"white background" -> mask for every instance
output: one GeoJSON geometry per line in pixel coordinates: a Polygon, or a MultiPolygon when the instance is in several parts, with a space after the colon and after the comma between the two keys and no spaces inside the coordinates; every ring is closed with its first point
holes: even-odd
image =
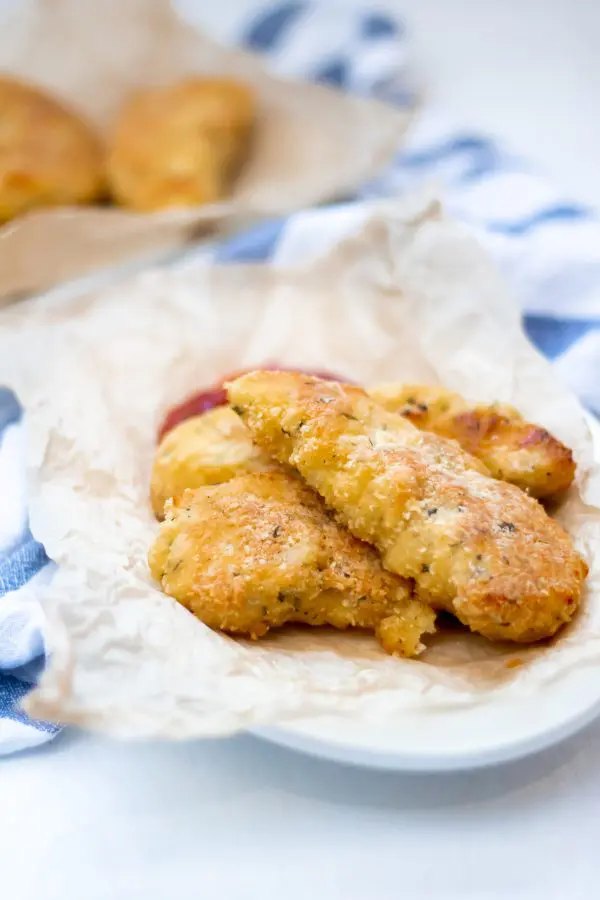
{"type": "MultiPolygon", "coordinates": [[[[127,746],[69,732],[46,748],[0,762],[0,895],[11,900],[236,900],[240,898],[343,900],[510,898],[578,899],[598,896],[600,781],[600,726],[596,725],[562,746],[525,761],[487,771],[449,776],[401,776],[365,772],[304,758],[248,738],[173,746],[127,746]]],[[[429,84],[430,96],[456,118],[507,138],[514,147],[535,160],[575,199],[600,205],[600,60],[600,2],[583,0],[407,0],[383,5],[403,10],[412,22],[416,62],[429,84]]],[[[216,16],[224,14],[234,0],[204,0],[216,16]]]]}
{"type": "MultiPolygon", "coordinates": [[[[515,149],[536,162],[571,198],[600,206],[600,117],[597,110],[600,93],[600,2],[596,0],[337,0],[339,6],[363,8],[367,5],[401,14],[408,23],[415,69],[431,101],[447,113],[448,117],[502,137],[515,149]]],[[[184,8],[202,7],[201,17],[212,20],[217,33],[230,8],[251,7],[256,0],[177,0],[184,8]]]]}

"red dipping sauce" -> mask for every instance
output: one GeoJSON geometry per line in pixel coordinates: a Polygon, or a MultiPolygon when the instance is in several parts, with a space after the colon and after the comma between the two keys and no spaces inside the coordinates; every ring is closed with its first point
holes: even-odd
{"type": "MultiPolygon", "coordinates": [[[[225,377],[218,383],[204,390],[199,391],[193,394],[181,403],[171,409],[166,416],[158,433],[159,442],[170,430],[187,419],[201,414],[213,408],[227,404],[227,397],[224,384],[254,369],[248,369],[233,373],[225,377]]],[[[327,380],[351,383],[349,379],[344,379],[329,372],[297,369],[272,365],[260,367],[270,371],[295,371],[310,375],[327,380]]]]}

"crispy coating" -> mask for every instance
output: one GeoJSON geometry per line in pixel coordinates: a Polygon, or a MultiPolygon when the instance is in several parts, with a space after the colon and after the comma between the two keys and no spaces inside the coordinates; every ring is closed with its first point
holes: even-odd
{"type": "Polygon", "coordinates": [[[109,182],[113,196],[118,203],[140,211],[147,211],[215,202],[225,195],[249,150],[251,133],[255,115],[255,98],[249,87],[236,81],[224,79],[191,78],[174,85],[140,92],[125,105],[118,119],[111,143],[107,166],[109,182]]]}
{"type": "Polygon", "coordinates": [[[167,517],[148,558],[151,571],[165,592],[179,601],[211,628],[258,638],[290,621],[316,626],[327,624],[339,629],[354,627],[372,629],[387,652],[410,657],[422,651],[421,634],[434,630],[434,614],[427,606],[412,598],[409,583],[385,571],[372,548],[357,540],[328,517],[321,499],[295,476],[285,472],[246,474],[221,485],[185,491],[178,503],[167,503],[167,517]]]}
{"type": "Polygon", "coordinates": [[[515,408],[502,404],[472,406],[462,397],[439,386],[386,384],[369,390],[370,396],[387,409],[407,417],[419,429],[457,440],[461,447],[482,461],[493,477],[515,484],[536,498],[547,498],[569,487],[575,475],[575,465],[571,450],[544,429],[523,419],[515,408]]]}
{"type": "Polygon", "coordinates": [[[0,222],[6,221],[27,210],[40,206],[80,204],[92,201],[101,194],[103,187],[103,169],[102,152],[96,136],[80,118],[40,90],[6,77],[0,77],[0,222]]]}
{"type": "Polygon", "coordinates": [[[377,545],[386,568],[402,576],[414,578],[421,599],[452,612],[470,628],[490,638],[529,642],[552,635],[575,614],[588,568],[559,524],[550,519],[540,504],[513,485],[490,478],[481,463],[461,449],[457,443],[417,429],[407,420],[384,409],[359,388],[287,372],[254,372],[229,384],[229,400],[249,427],[257,443],[281,461],[293,465],[357,537],[377,545]]]}
{"type": "Polygon", "coordinates": [[[150,495],[153,509],[158,520],[163,518],[165,502],[170,498],[178,498],[186,488],[195,488],[227,481],[240,474],[279,468],[276,462],[269,457],[255,445],[249,432],[240,419],[229,407],[222,406],[186,420],[165,435],[156,451],[151,477],[150,495]]]}

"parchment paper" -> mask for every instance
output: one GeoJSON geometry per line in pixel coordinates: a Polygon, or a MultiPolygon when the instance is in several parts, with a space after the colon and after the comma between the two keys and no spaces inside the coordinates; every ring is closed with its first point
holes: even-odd
{"type": "Polygon", "coordinates": [[[33,211],[0,228],[0,298],[41,289],[61,280],[127,258],[171,249],[212,229],[231,230],[242,221],[281,214],[347,193],[370,178],[391,158],[407,125],[409,114],[378,102],[354,97],[322,86],[271,77],[258,57],[236,50],[222,48],[180,21],[167,0],[103,0],[92,8],[79,0],[23,0],[9,18],[0,19],[0,69],[41,85],[73,106],[105,136],[124,100],[141,87],[168,84],[191,73],[238,76],[255,87],[260,102],[253,150],[229,198],[220,204],[142,215],[113,207],[86,207],[33,211]]]}
{"type": "Polygon", "coordinates": [[[476,704],[492,704],[541,688],[571,669],[600,661],[600,569],[592,550],[600,540],[600,480],[592,463],[589,431],[577,401],[557,383],[547,363],[533,350],[521,332],[518,314],[480,248],[461,227],[445,219],[435,203],[385,204],[369,207],[356,231],[309,264],[296,267],[188,265],[180,270],[152,271],[102,293],[65,301],[31,300],[5,311],[0,318],[0,380],[14,385],[27,409],[31,529],[60,567],[45,595],[51,661],[27,708],[38,716],[84,725],[127,737],[157,735],[176,738],[214,734],[333,711],[363,723],[388,720],[403,709],[444,710],[476,704]],[[148,480],[158,424],[169,406],[232,370],[268,362],[331,370],[364,383],[396,379],[440,381],[478,400],[508,400],[571,444],[579,465],[578,484],[557,512],[592,566],[584,606],[573,625],[549,646],[534,648],[496,645],[458,629],[439,634],[420,661],[386,657],[372,636],[313,629],[287,629],[256,643],[233,640],[213,632],[160,592],[149,576],[145,555],[157,529],[148,502],[148,480]]]}

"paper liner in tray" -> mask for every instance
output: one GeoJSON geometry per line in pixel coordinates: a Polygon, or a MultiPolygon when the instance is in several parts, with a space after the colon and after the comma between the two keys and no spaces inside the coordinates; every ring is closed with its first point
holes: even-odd
{"type": "Polygon", "coordinates": [[[173,83],[189,74],[225,75],[239,78],[254,86],[258,99],[258,117],[251,154],[229,197],[219,204],[147,214],[136,213],[114,207],[61,208],[31,211],[0,228],[0,299],[43,288],[98,267],[175,248],[191,238],[215,230],[228,231],[249,220],[279,215],[332,198],[343,196],[374,176],[397,149],[409,120],[409,112],[371,100],[348,95],[323,86],[270,76],[261,60],[250,53],[219,46],[178,19],[167,0],[105,0],[91,8],[78,0],[29,0],[8,18],[0,19],[0,70],[43,86],[67,102],[104,135],[108,133],[122,103],[139,88],[173,83]]]}
{"type": "Polygon", "coordinates": [[[59,569],[44,595],[50,663],[27,707],[36,715],[129,737],[151,735],[175,738],[214,734],[334,712],[360,723],[401,721],[401,710],[419,710],[426,716],[467,706],[504,704],[547,687],[568,672],[600,662],[600,569],[593,551],[600,539],[599,482],[583,412],[522,334],[518,314],[480,248],[463,228],[444,218],[435,203],[379,204],[349,216],[351,233],[320,255],[293,267],[195,265],[146,273],[106,291],[76,299],[27,301],[4,312],[0,319],[0,381],[13,384],[26,408],[31,528],[59,569]],[[146,554],[157,528],[148,502],[148,480],[158,424],[170,405],[230,371],[269,362],[334,371],[363,383],[397,379],[439,381],[475,399],[509,401],[573,446],[579,467],[577,484],[558,512],[592,567],[583,608],[574,623],[552,645],[534,648],[496,645],[457,629],[439,635],[419,661],[388,658],[371,636],[312,629],[286,629],[259,642],[236,641],[211,631],[159,590],[148,574],[146,554]]]}

